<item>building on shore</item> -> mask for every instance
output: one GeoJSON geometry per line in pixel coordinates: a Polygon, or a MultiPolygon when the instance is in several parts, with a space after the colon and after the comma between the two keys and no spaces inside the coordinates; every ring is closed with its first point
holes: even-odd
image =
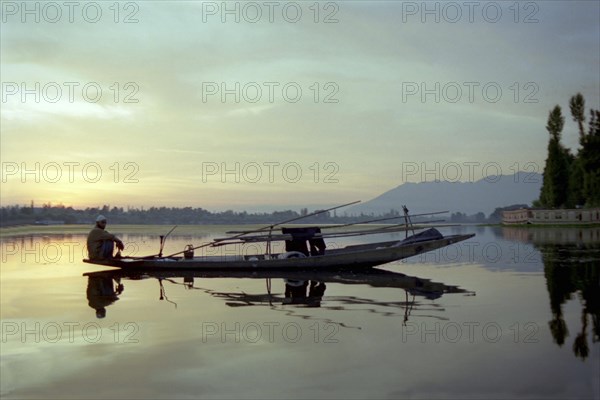
{"type": "Polygon", "coordinates": [[[503,211],[502,224],[512,224],[600,224],[600,208],[580,209],[549,209],[527,208],[516,209],[518,210],[503,211]]]}

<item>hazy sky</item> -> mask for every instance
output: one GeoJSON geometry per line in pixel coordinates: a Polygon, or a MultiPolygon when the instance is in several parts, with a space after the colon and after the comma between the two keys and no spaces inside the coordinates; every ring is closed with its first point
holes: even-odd
{"type": "Polygon", "coordinates": [[[586,97],[587,107],[600,108],[600,10],[599,1],[465,2],[338,1],[334,2],[199,2],[193,1],[71,2],[1,2],[1,117],[2,205],[51,202],[80,207],[103,205],[148,207],[155,205],[203,207],[211,210],[280,208],[343,203],[359,199],[366,201],[404,182],[440,179],[472,181],[498,173],[513,174],[517,169],[542,172],[548,136],[545,127],[549,109],[560,103],[567,120],[562,142],[575,150],[577,143],[576,127],[568,111],[568,99],[579,91],[586,97]]]}

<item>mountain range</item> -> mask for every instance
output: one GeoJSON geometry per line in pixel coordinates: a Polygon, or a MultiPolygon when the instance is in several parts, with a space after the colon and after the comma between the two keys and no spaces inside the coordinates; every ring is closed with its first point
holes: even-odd
{"type": "Polygon", "coordinates": [[[401,206],[406,205],[411,214],[447,210],[453,213],[458,212],[470,215],[482,212],[488,216],[498,207],[503,207],[515,204],[531,204],[534,200],[538,199],[543,179],[541,174],[525,172],[518,172],[512,175],[489,176],[474,182],[458,182],[434,181],[415,183],[405,183],[392,189],[369,201],[352,207],[345,211],[348,215],[371,214],[377,215],[386,213],[393,209],[398,211],[402,210],[401,206]]]}

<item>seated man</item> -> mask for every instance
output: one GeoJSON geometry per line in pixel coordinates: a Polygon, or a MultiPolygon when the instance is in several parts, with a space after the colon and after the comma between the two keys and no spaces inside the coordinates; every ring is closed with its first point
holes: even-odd
{"type": "Polygon", "coordinates": [[[104,230],[108,221],[106,219],[103,215],[99,215],[96,219],[96,226],[89,232],[87,240],[88,255],[90,260],[99,260],[113,258],[114,242],[116,245],[119,250],[124,250],[124,243],[114,235],[104,230]]]}

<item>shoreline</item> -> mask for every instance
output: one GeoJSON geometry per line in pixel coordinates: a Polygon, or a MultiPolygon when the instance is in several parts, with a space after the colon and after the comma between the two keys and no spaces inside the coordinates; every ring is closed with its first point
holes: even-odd
{"type": "MultiPolygon", "coordinates": [[[[24,236],[40,236],[63,235],[87,235],[94,226],[87,224],[71,224],[67,225],[23,225],[0,228],[0,239],[24,236]]],[[[174,225],[162,225],[150,224],[146,225],[134,224],[115,224],[107,227],[107,231],[117,235],[130,234],[145,234],[151,236],[165,235],[174,225]]],[[[221,228],[234,225],[179,225],[172,235],[176,236],[189,235],[205,235],[221,228]]]]}
{"type": "MultiPolygon", "coordinates": [[[[75,235],[87,235],[94,226],[87,224],[45,225],[35,225],[31,224],[6,227],[0,227],[0,239],[4,239],[13,237],[30,236],[75,235]]],[[[262,228],[266,225],[260,224],[208,224],[206,225],[178,225],[172,235],[174,236],[207,235],[221,230],[226,231],[230,227],[235,227],[244,226],[250,230],[262,228]]],[[[158,236],[166,234],[174,225],[166,224],[116,224],[108,226],[107,230],[118,235],[127,234],[143,234],[151,236],[158,236]]],[[[465,224],[464,226],[511,228],[528,229],[553,228],[551,229],[561,228],[574,229],[599,228],[600,224],[596,223],[576,224],[503,224],[465,224]]],[[[366,224],[370,226],[383,225],[386,224],[366,224]]],[[[309,226],[305,224],[294,224],[298,226],[309,226]]]]}

